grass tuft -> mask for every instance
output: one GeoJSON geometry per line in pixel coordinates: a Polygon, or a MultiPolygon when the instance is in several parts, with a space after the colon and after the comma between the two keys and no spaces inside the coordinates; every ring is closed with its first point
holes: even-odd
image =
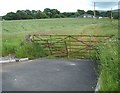
{"type": "Polygon", "coordinates": [[[16,50],[15,52],[16,56],[16,57],[21,58],[25,58],[26,57],[30,59],[38,58],[43,57],[45,57],[47,55],[45,51],[41,46],[39,43],[24,43],[20,44],[20,45],[16,50]]]}
{"type": "Polygon", "coordinates": [[[15,52],[15,51],[17,47],[15,44],[11,44],[11,43],[4,42],[2,45],[2,56],[7,56],[9,54],[13,54],[14,56],[15,52]]]}

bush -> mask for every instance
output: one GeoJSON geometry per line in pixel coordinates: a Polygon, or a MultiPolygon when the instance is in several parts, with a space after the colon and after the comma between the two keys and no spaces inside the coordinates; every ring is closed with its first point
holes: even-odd
{"type": "Polygon", "coordinates": [[[22,43],[19,48],[16,49],[16,57],[20,58],[29,57],[27,58],[32,59],[46,56],[47,54],[45,50],[43,49],[39,43],[22,43]]]}

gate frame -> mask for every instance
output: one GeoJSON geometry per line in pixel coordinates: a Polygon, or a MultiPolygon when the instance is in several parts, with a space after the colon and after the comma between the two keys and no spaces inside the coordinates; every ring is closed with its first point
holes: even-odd
{"type": "MultiPolygon", "coordinates": [[[[64,44],[65,52],[61,52],[61,53],[65,53],[68,58],[69,58],[70,54],[70,52],[74,49],[71,47],[76,46],[76,47],[81,46],[86,46],[86,47],[82,49],[82,47],[81,50],[90,50],[88,51],[96,50],[95,46],[99,43],[102,42],[103,42],[112,38],[114,35],[44,35],[38,34],[34,34],[29,36],[32,38],[30,38],[32,43],[38,43],[42,41],[43,43],[44,41],[43,46],[46,46],[46,49],[47,47],[50,53],[50,55],[54,55],[52,48],[53,47],[55,47],[55,43],[56,44],[62,41],[64,44]],[[86,40],[88,41],[84,40],[80,40],[78,39],[79,37],[82,38],[91,38],[89,39],[94,38],[103,38],[100,40],[86,40]],[[75,45],[71,43],[73,42],[82,43],[81,45],[75,45]],[[55,39],[61,39],[59,40],[55,40],[57,41],[53,43],[53,42],[55,39]],[[43,37],[48,37],[47,39],[43,39],[43,37]],[[58,38],[54,38],[53,40],[53,37],[60,37],[58,38]],[[69,42],[70,44],[68,45],[67,43],[69,42]],[[89,43],[94,43],[92,44],[87,44],[89,43]],[[70,40],[75,39],[72,41],[70,40]],[[88,49],[91,48],[93,49],[88,49]]],[[[81,48],[76,48],[76,49],[80,49],[81,48]]]]}

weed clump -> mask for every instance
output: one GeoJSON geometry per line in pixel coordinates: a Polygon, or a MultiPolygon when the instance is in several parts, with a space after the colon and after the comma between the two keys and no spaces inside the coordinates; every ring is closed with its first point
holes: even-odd
{"type": "Polygon", "coordinates": [[[20,58],[18,57],[22,58],[27,57],[30,59],[38,58],[43,57],[44,57],[48,54],[46,52],[42,47],[40,43],[21,43],[19,47],[17,48],[15,52],[16,56],[16,57],[20,58]]]}
{"type": "Polygon", "coordinates": [[[14,55],[17,47],[15,44],[11,44],[11,43],[4,42],[2,45],[2,56],[8,56],[6,55],[10,54],[14,55]]]}
{"type": "Polygon", "coordinates": [[[16,56],[18,58],[23,58],[28,57],[26,58],[33,59],[47,56],[47,51],[45,51],[43,47],[42,47],[40,43],[35,43],[21,42],[19,45],[13,44],[6,42],[2,44],[2,56],[8,56],[8,54],[10,54],[16,56]]]}

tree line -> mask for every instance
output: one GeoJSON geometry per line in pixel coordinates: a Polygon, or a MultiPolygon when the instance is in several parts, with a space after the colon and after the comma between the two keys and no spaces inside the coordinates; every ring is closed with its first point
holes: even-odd
{"type": "MultiPolygon", "coordinates": [[[[65,12],[61,13],[59,10],[55,9],[45,8],[44,11],[36,10],[38,11],[34,10],[17,10],[16,13],[12,12],[7,13],[4,17],[3,15],[3,19],[8,20],[16,20],[31,19],[38,19],[53,18],[67,18],[71,17],[75,18],[73,17],[78,17],[85,13],[89,14],[94,15],[94,11],[90,10],[89,10],[86,12],[83,10],[78,9],[76,12],[65,12]]],[[[96,16],[107,17],[109,17],[110,19],[111,15],[111,11],[103,11],[101,12],[96,10],[95,12],[96,16]]],[[[113,18],[118,19],[118,17],[119,17],[117,13],[113,13],[113,18]]]]}

